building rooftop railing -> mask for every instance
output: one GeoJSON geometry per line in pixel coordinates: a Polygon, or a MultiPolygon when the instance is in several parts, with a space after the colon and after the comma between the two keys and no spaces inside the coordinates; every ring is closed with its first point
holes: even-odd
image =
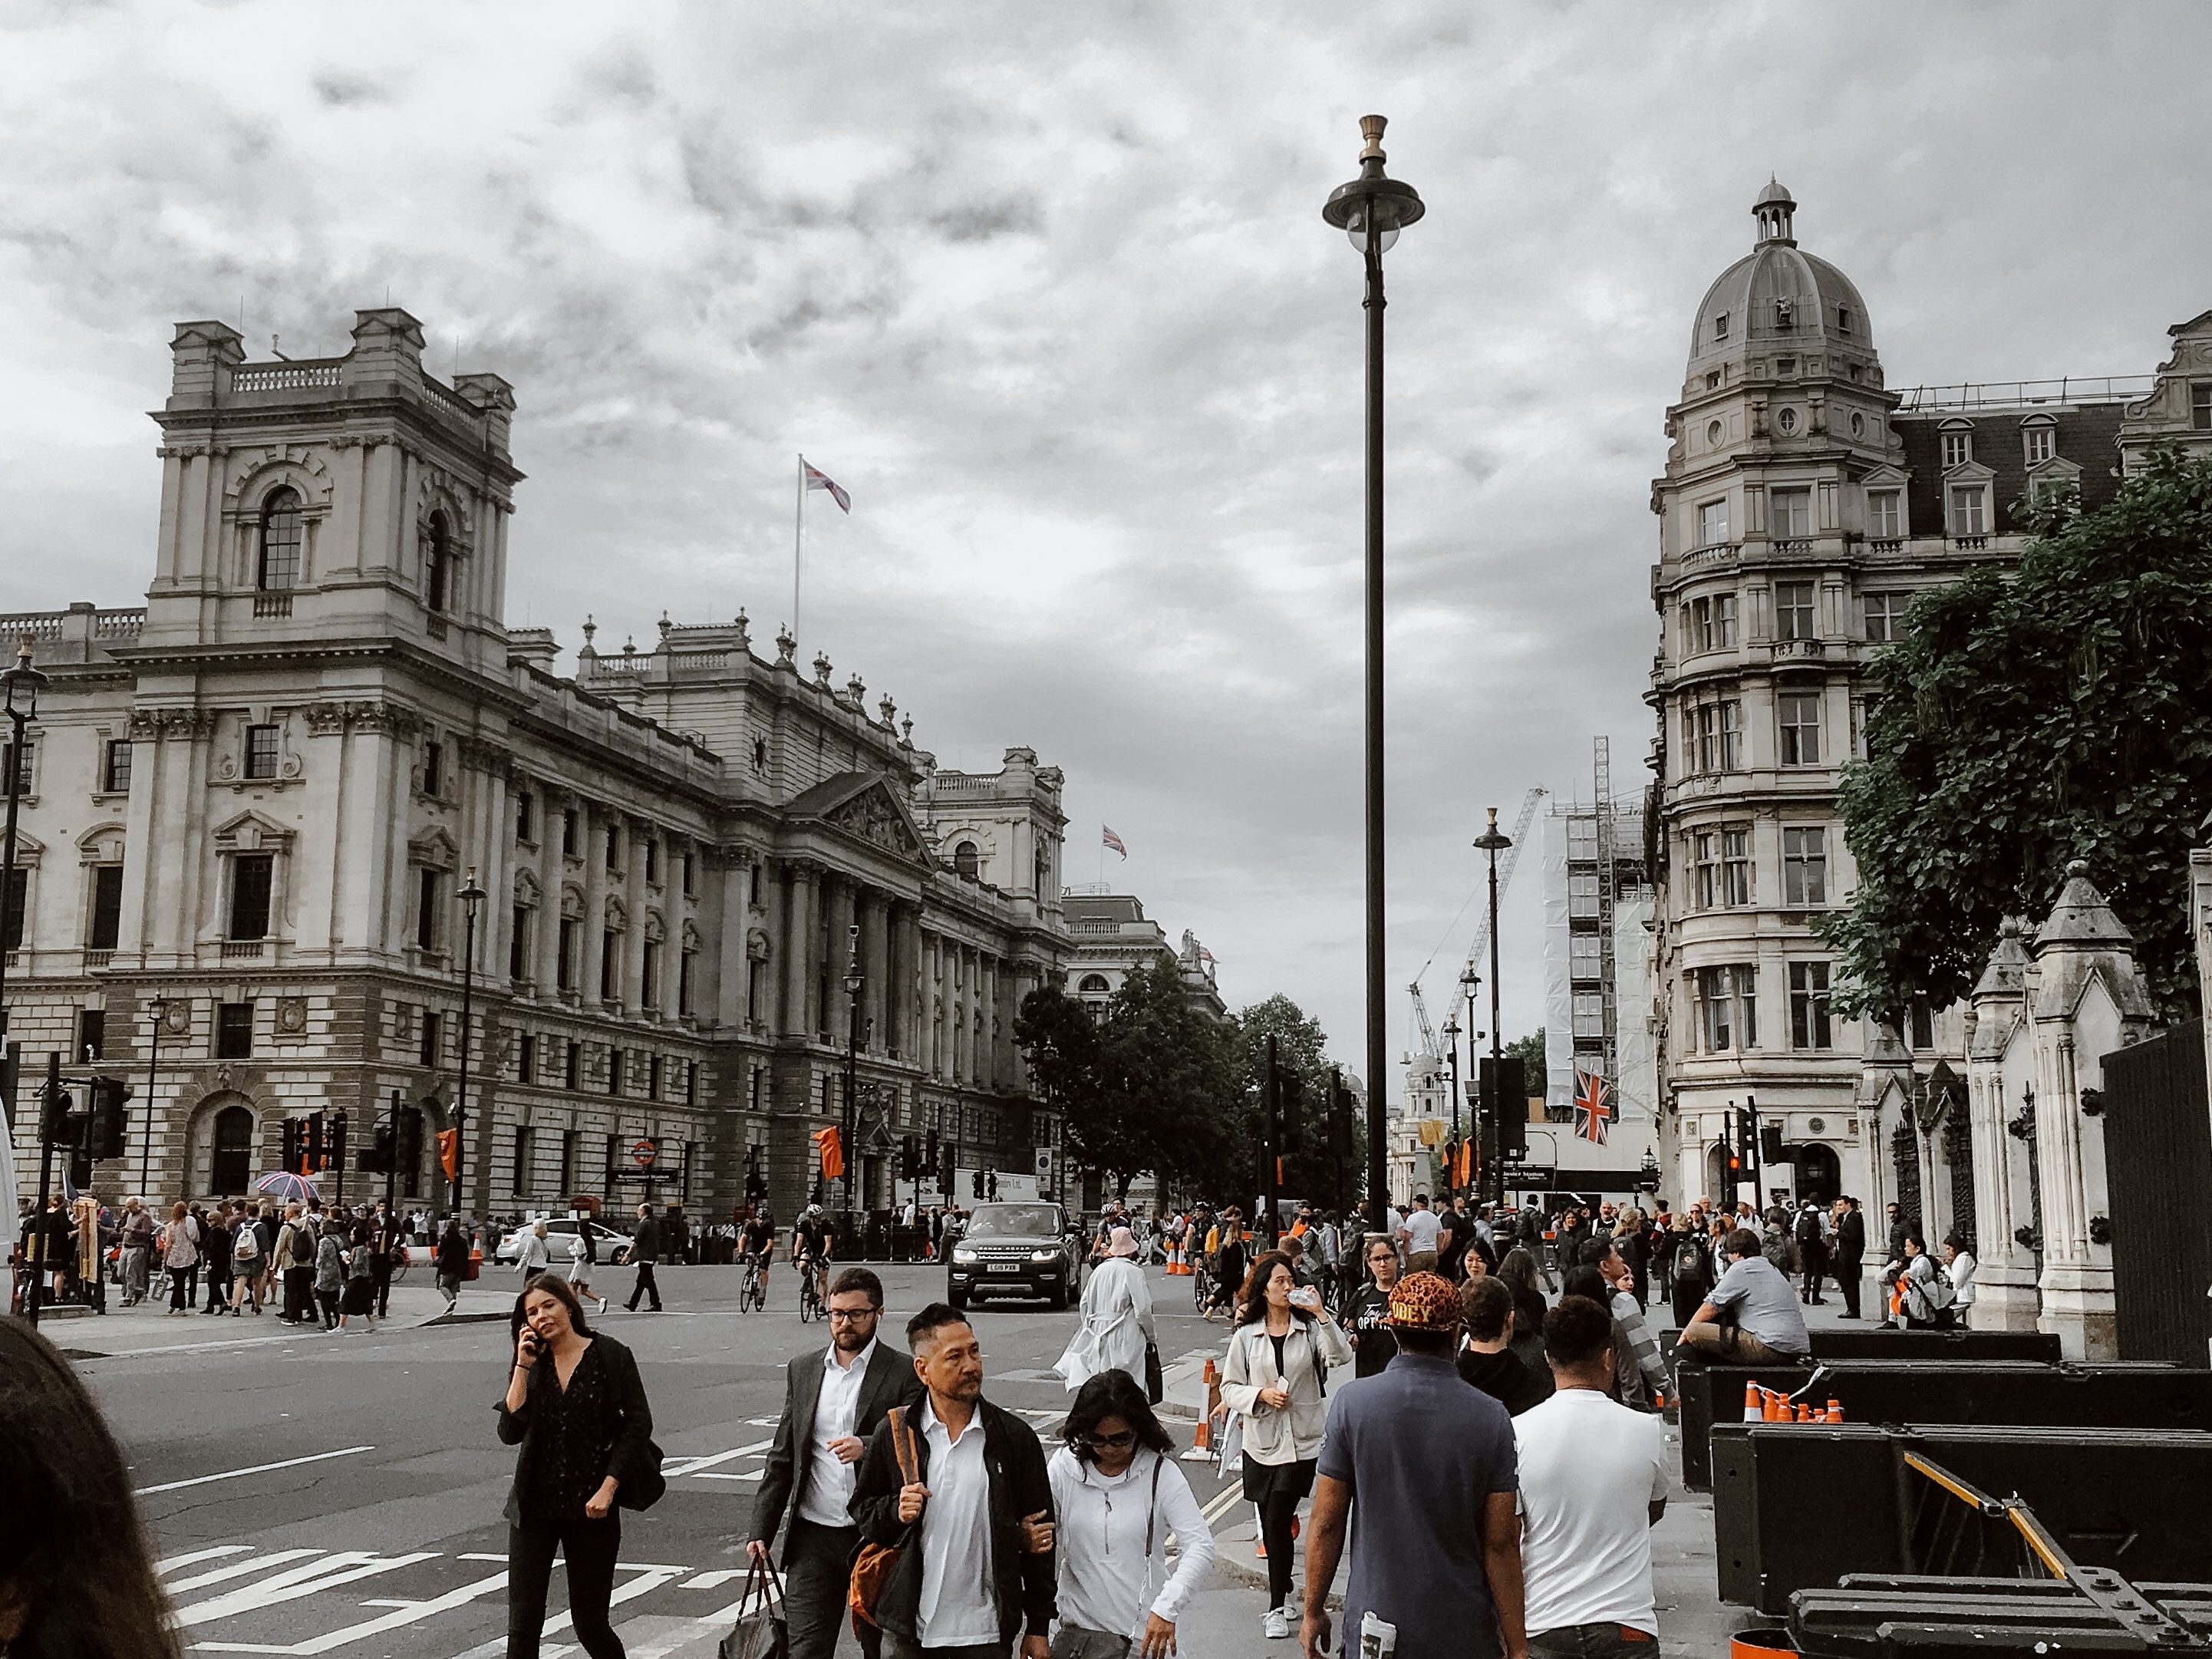
{"type": "Polygon", "coordinates": [[[2110,402],[2146,397],[2156,386],[2156,375],[2139,374],[2121,376],[2063,377],[2054,380],[1923,386],[1901,390],[1899,414],[1907,414],[1992,408],[2013,408],[2041,404],[2110,402]]]}

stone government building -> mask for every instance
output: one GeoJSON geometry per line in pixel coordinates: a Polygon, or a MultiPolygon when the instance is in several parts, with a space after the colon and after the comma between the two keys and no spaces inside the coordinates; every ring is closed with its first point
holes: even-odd
{"type": "Polygon", "coordinates": [[[1657,716],[1645,859],[1658,889],[1652,936],[1666,1195],[1729,1197],[1720,1141],[1730,1107],[1754,1096],[1766,1122],[1779,1126],[1801,1194],[1859,1196],[1878,1224],[1885,1200],[1900,1198],[1936,1240],[1954,1224],[1975,1235],[1974,1135],[1966,1106],[1970,1009],[1914,1010],[1905,1030],[1866,1030],[1831,1012],[1832,961],[1816,923],[1848,901],[1856,881],[1837,801],[1843,766],[1863,754],[1867,668],[1902,631],[1910,599],[1979,565],[2015,562],[2030,537],[2018,503],[2052,487],[2077,489],[2084,507],[2103,506],[2154,441],[2212,449],[2212,311],[2169,328],[2171,354],[2153,375],[1889,390],[1864,301],[1837,266],[1799,249],[1789,191],[1771,182],[1754,202],[1755,247],[1717,277],[1697,309],[1681,398],[1667,411],[1668,460],[1651,495],[1661,532],[1650,585],[1662,629],[1647,700],[1657,716]]]}
{"type": "MultiPolygon", "coordinates": [[[[215,321],[179,324],[162,428],[160,534],[146,607],[0,617],[0,638],[29,637],[51,681],[26,744],[16,900],[4,915],[12,1036],[23,1045],[25,1091],[11,1106],[22,1196],[38,1171],[29,1090],[52,1049],[131,1081],[130,1152],[94,1176],[103,1196],[140,1190],[153,999],[163,998],[149,1197],[233,1195],[278,1162],[282,1118],[342,1109],[356,1149],[379,1119],[399,1112],[403,1195],[443,1205],[434,1136],[449,1124],[460,1059],[465,878],[479,883],[463,1200],[477,1214],[646,1193],[725,1215],[758,1174],[779,1220],[806,1201],[814,1172],[810,1133],[841,1118],[851,927],[861,966],[860,1127],[847,1158],[872,1208],[891,1203],[899,1137],[939,1132],[964,1168],[1033,1169],[1058,1131],[1030,1095],[1012,1035],[1019,1001],[1071,955],[1060,897],[1062,774],[1018,746],[991,775],[940,770],[892,705],[817,655],[807,673],[787,633],[756,655],[745,619],[705,628],[662,623],[654,649],[599,655],[588,623],[575,678],[559,678],[550,630],[506,625],[513,392],[497,374],[428,375],[417,320],[387,308],[360,312],[343,357],[249,364],[238,332],[215,321]],[[644,1139],[658,1143],[654,1185],[611,1182],[644,1139]]],[[[383,1182],[348,1170],[349,1198],[383,1182]]]]}

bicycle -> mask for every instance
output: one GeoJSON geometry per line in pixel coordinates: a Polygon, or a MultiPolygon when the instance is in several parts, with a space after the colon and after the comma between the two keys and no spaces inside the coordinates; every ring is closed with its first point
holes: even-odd
{"type": "Polygon", "coordinates": [[[1202,1317],[1206,1315],[1213,1296],[1213,1285],[1207,1265],[1202,1256],[1194,1256],[1191,1265],[1192,1293],[1194,1310],[1202,1317]]]}
{"type": "Polygon", "coordinates": [[[747,1272],[741,1288],[740,1299],[740,1312],[764,1310],[766,1304],[766,1265],[757,1255],[748,1255],[744,1259],[747,1272]]]}
{"type": "Polygon", "coordinates": [[[821,1294],[819,1271],[811,1261],[800,1263],[801,1277],[799,1297],[799,1315],[802,1323],[813,1320],[826,1321],[829,1313],[821,1294]]]}

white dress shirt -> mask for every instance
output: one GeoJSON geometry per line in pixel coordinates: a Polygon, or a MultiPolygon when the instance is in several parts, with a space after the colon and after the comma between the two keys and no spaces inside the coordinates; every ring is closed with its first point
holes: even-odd
{"type": "Polygon", "coordinates": [[[1209,1525],[1177,1464],[1142,1451],[1122,1474],[1109,1479],[1064,1448],[1054,1453],[1048,1467],[1057,1517],[1058,1609],[1060,1623],[1115,1635],[1142,1637],[1148,1613],[1176,1622],[1197,1588],[1209,1577],[1216,1551],[1209,1525]],[[1181,1552],[1173,1573],[1166,1570],[1167,1543],[1172,1534],[1181,1552]],[[1155,1508],[1152,1473],[1159,1471],[1155,1508]],[[1149,1522],[1152,1552],[1145,1551],[1149,1522]]]}
{"type": "Polygon", "coordinates": [[[854,1435],[857,1416],[859,1395],[877,1343],[872,1339],[848,1366],[841,1366],[834,1342],[824,1361],[824,1370],[809,1439],[810,1475],[799,1513],[802,1518],[823,1527],[849,1528],[854,1524],[848,1510],[854,1486],[854,1466],[842,1462],[830,1447],[830,1441],[854,1435]]]}
{"type": "Polygon", "coordinates": [[[985,1433],[979,1406],[956,1441],[935,1413],[933,1401],[924,1401],[918,1420],[929,1446],[926,1483],[930,1492],[919,1527],[923,1571],[915,1626],[920,1645],[923,1650],[1000,1644],[1000,1621],[993,1592],[988,1476],[984,1449],[985,1433]]]}

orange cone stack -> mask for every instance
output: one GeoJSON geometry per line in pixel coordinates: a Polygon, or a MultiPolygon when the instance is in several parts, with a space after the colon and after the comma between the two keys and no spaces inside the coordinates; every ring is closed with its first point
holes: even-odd
{"type": "Polygon", "coordinates": [[[1767,1414],[1764,1408],[1763,1401],[1764,1390],[1754,1382],[1746,1381],[1742,1420],[1746,1422],[1756,1422],[1766,1420],[1767,1414]]]}
{"type": "Polygon", "coordinates": [[[1844,1420],[1841,1402],[1838,1399],[1832,1398],[1826,1403],[1825,1421],[1832,1424],[1841,1424],[1844,1420]]]}

